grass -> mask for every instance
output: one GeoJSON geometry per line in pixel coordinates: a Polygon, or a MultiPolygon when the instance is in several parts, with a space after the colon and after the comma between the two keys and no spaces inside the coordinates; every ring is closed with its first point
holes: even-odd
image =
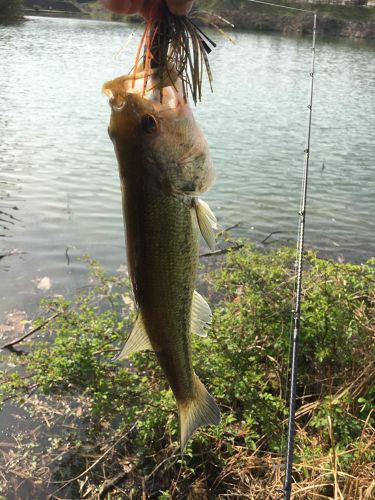
{"type": "MultiPolygon", "coordinates": [[[[23,351],[7,355],[8,370],[3,373],[1,385],[3,402],[23,417],[23,424],[6,439],[0,461],[2,494],[6,497],[28,498],[49,493],[54,498],[148,498],[152,499],[231,498],[277,499],[282,485],[287,410],[286,397],[291,308],[294,289],[294,250],[284,248],[262,253],[245,244],[243,248],[229,253],[201,278],[213,305],[213,326],[207,339],[193,338],[193,358],[196,370],[220,405],[223,417],[221,425],[200,430],[190,442],[183,457],[178,454],[178,434],[175,402],[152,352],[136,354],[125,367],[111,361],[135,318],[127,281],[122,277],[108,277],[95,262],[91,263],[92,289],[70,300],[55,298],[44,304],[44,314],[33,326],[41,325],[45,317],[57,316],[42,328],[43,337],[26,342],[23,351]]],[[[319,258],[312,252],[306,254],[302,314],[302,334],[299,360],[297,426],[293,490],[296,498],[370,498],[375,491],[372,464],[374,460],[374,306],[375,302],[374,260],[363,265],[341,264],[319,258]]]]}

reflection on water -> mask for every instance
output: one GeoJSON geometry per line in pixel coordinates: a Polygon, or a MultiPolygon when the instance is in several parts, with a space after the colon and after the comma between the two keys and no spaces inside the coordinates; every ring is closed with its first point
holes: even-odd
{"type": "MultiPolygon", "coordinates": [[[[83,285],[86,278],[85,266],[78,258],[86,253],[96,257],[110,271],[116,270],[124,261],[123,229],[117,168],[112,146],[106,132],[109,115],[108,103],[100,93],[101,83],[126,71],[132,66],[137,35],[120,56],[118,51],[126,44],[131,28],[121,24],[68,19],[32,18],[20,26],[0,27],[0,150],[1,166],[0,189],[0,255],[12,254],[0,259],[0,308],[2,312],[36,305],[43,292],[37,286],[45,276],[50,279],[52,293],[67,293],[83,285]]],[[[235,234],[259,243],[272,231],[281,231],[273,237],[295,241],[309,85],[310,40],[255,33],[238,35],[236,46],[221,38],[211,59],[215,80],[215,92],[212,96],[206,88],[203,102],[195,111],[209,141],[217,172],[215,187],[205,196],[223,228],[242,221],[235,234]]],[[[374,149],[373,130],[375,74],[374,45],[318,40],[316,83],[311,154],[311,167],[307,221],[307,244],[316,248],[324,255],[360,261],[374,255],[375,234],[374,209],[374,149]]]]}

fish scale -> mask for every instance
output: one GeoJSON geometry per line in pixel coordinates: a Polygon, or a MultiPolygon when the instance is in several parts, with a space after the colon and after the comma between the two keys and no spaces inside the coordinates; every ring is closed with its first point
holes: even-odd
{"type": "MultiPolygon", "coordinates": [[[[141,217],[143,219],[139,236],[142,260],[147,263],[136,278],[138,285],[138,301],[152,346],[176,396],[191,397],[193,373],[190,342],[190,306],[194,290],[198,256],[198,238],[192,223],[191,208],[181,199],[161,194],[155,195],[146,193],[141,217]],[[176,248],[184,250],[176,252],[176,248]]],[[[131,210],[128,217],[135,213],[131,210]]]]}

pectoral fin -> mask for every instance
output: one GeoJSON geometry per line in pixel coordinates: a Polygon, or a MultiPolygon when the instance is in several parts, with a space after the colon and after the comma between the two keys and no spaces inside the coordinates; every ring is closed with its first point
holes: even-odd
{"type": "Polygon", "coordinates": [[[215,250],[216,244],[215,235],[214,230],[217,229],[217,221],[215,216],[209,207],[207,203],[197,198],[196,202],[195,207],[198,225],[201,233],[203,237],[211,251],[215,250]]]}
{"type": "Polygon", "coordinates": [[[142,318],[143,317],[139,314],[135,323],[134,327],[121,352],[115,359],[119,361],[123,360],[131,354],[144,350],[153,350],[150,341],[146,332],[142,318]]]}
{"type": "Polygon", "coordinates": [[[191,310],[191,332],[198,335],[202,337],[206,337],[208,335],[204,328],[210,327],[212,323],[212,314],[211,310],[209,306],[202,296],[196,291],[194,291],[191,310]]]}
{"type": "Polygon", "coordinates": [[[190,438],[196,429],[205,425],[218,425],[221,419],[220,415],[220,411],[213,397],[208,392],[198,377],[194,374],[195,392],[194,397],[187,400],[177,401],[178,405],[180,426],[180,440],[181,452],[185,449],[186,443],[190,438]]]}

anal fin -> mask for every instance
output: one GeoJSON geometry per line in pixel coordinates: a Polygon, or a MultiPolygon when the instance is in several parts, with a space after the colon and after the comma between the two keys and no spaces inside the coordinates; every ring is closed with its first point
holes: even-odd
{"type": "Polygon", "coordinates": [[[209,306],[203,297],[196,291],[194,291],[192,302],[191,313],[191,332],[202,337],[206,337],[208,333],[204,330],[212,325],[212,314],[211,310],[209,306]]]}
{"type": "Polygon", "coordinates": [[[135,323],[133,329],[122,350],[118,356],[115,359],[119,361],[123,360],[131,354],[144,350],[153,350],[150,341],[146,332],[142,318],[143,317],[139,314],[135,323]]]}

